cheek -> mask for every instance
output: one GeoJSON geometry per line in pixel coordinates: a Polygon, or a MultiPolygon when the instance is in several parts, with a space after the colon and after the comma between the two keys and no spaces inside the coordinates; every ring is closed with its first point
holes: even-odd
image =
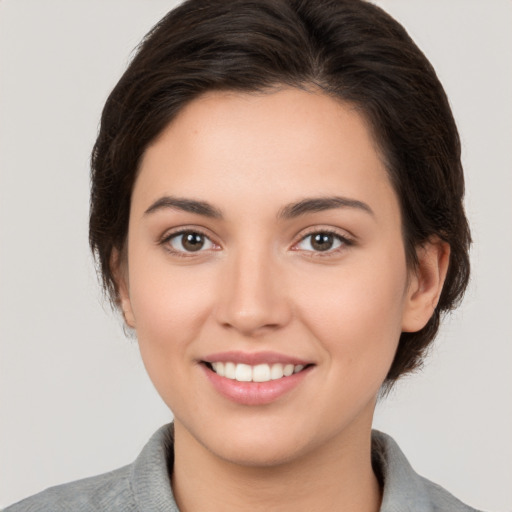
{"type": "Polygon", "coordinates": [[[138,270],[130,276],[130,292],[140,354],[149,377],[163,400],[172,411],[180,411],[188,401],[194,402],[194,398],[190,396],[191,391],[183,387],[183,383],[190,382],[190,372],[194,367],[194,340],[200,338],[209,305],[203,284],[203,277],[191,268],[184,272],[170,271],[169,266],[150,265],[146,261],[144,265],[131,265],[138,270]]]}
{"type": "Polygon", "coordinates": [[[147,254],[138,254],[134,247],[130,262],[130,297],[140,352],[147,371],[155,386],[167,403],[173,399],[168,395],[179,386],[175,384],[186,380],[185,372],[190,368],[183,361],[193,361],[193,341],[199,338],[210,307],[211,301],[204,284],[212,280],[207,278],[208,270],[190,266],[172,267],[165,258],[159,257],[150,258],[147,254]]]}
{"type": "Polygon", "coordinates": [[[205,315],[209,307],[208,294],[204,283],[208,283],[207,272],[201,269],[190,267],[184,267],[176,270],[168,265],[152,265],[147,263],[138,267],[134,264],[132,268],[138,268],[137,272],[130,276],[130,293],[133,312],[135,317],[137,334],[141,342],[149,342],[157,344],[178,346],[190,339],[194,339],[205,315]]]}
{"type": "Polygon", "coordinates": [[[378,385],[385,377],[393,359],[400,337],[404,304],[404,292],[406,285],[406,270],[405,261],[391,254],[387,257],[381,255],[378,264],[371,259],[366,260],[362,259],[355,264],[330,272],[312,274],[303,286],[309,292],[295,295],[302,298],[298,306],[303,322],[319,341],[333,365],[344,364],[349,386],[358,386],[362,380],[369,379],[373,374],[378,385]]]}

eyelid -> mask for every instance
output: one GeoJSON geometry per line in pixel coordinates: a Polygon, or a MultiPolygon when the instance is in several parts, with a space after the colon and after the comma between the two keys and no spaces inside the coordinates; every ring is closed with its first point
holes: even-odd
{"type": "Polygon", "coordinates": [[[165,231],[164,233],[157,241],[158,245],[162,245],[171,254],[185,257],[196,256],[212,250],[219,250],[221,247],[205,229],[195,226],[181,226],[165,231]],[[215,247],[204,250],[192,251],[180,251],[170,247],[169,242],[174,238],[188,233],[195,233],[203,236],[210,241],[210,242],[215,247]]]}
{"type": "Polygon", "coordinates": [[[292,250],[305,252],[315,256],[326,257],[336,254],[352,246],[356,243],[355,237],[344,230],[341,230],[331,227],[314,226],[309,228],[300,234],[292,246],[292,250]],[[297,249],[297,245],[309,237],[315,234],[320,234],[318,233],[332,235],[339,239],[342,243],[341,247],[324,251],[312,251],[297,249]]]}
{"type": "Polygon", "coordinates": [[[302,230],[297,236],[298,242],[307,236],[318,233],[326,233],[335,235],[343,239],[348,241],[355,242],[357,237],[351,233],[346,229],[336,227],[327,225],[318,225],[310,226],[302,230]]]}
{"type": "MultiPolygon", "coordinates": [[[[315,256],[329,256],[340,252],[356,243],[356,237],[344,230],[332,227],[312,226],[300,233],[290,249],[298,252],[300,251],[310,253],[315,256]],[[326,234],[330,234],[339,239],[342,243],[341,247],[324,251],[308,251],[296,248],[297,245],[308,237],[319,233],[326,234]]],[[[197,255],[213,250],[218,252],[222,247],[209,232],[209,230],[193,225],[189,226],[181,226],[167,230],[157,241],[157,244],[164,246],[166,250],[172,254],[185,257],[197,255]],[[168,243],[173,238],[190,232],[199,234],[208,239],[215,247],[206,250],[190,251],[179,251],[171,248],[168,243]]]]}

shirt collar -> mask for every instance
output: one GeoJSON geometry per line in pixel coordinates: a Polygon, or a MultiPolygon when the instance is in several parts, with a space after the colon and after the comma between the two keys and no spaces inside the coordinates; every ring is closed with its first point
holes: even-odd
{"type": "MultiPolygon", "coordinates": [[[[446,510],[461,512],[469,512],[475,510],[464,505],[442,488],[425,479],[415,472],[394,440],[384,433],[374,430],[372,434],[372,461],[374,470],[381,480],[383,487],[383,496],[380,512],[404,512],[412,510],[416,512],[432,512],[436,510],[446,510]]],[[[172,471],[174,432],[172,423],[160,428],[148,442],[132,466],[131,475],[131,485],[135,500],[140,510],[146,512],[179,512],[170,483],[170,475],[172,471]]]]}

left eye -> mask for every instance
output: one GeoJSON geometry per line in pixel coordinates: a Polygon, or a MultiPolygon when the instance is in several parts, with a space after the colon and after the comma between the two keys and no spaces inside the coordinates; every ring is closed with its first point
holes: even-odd
{"type": "Polygon", "coordinates": [[[203,234],[195,231],[188,231],[175,234],[166,239],[173,250],[177,252],[199,252],[197,251],[212,249],[214,246],[213,242],[203,234]]]}
{"type": "Polygon", "coordinates": [[[345,241],[341,236],[328,232],[315,232],[304,237],[297,245],[299,250],[319,252],[324,252],[336,249],[343,245],[345,241]]]}

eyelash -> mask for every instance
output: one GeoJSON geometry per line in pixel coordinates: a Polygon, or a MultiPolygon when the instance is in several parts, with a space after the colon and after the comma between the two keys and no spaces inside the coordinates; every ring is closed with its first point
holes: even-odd
{"type": "MultiPolygon", "coordinates": [[[[310,237],[320,234],[325,235],[331,235],[340,242],[340,246],[333,249],[329,249],[324,251],[302,251],[309,254],[310,257],[329,257],[337,254],[347,248],[354,245],[355,241],[346,235],[342,235],[337,231],[330,229],[322,229],[315,228],[315,229],[303,235],[298,241],[293,244],[292,250],[297,251],[301,251],[300,249],[293,249],[298,245],[310,237]]],[[[173,255],[180,257],[191,257],[198,253],[206,252],[205,250],[191,251],[183,251],[174,249],[170,246],[170,242],[175,238],[189,234],[193,234],[202,236],[212,244],[218,247],[218,244],[212,241],[210,237],[200,229],[195,228],[193,229],[184,229],[164,235],[160,241],[159,244],[165,247],[166,250],[173,255]]]]}
{"type": "Polygon", "coordinates": [[[190,228],[188,229],[181,229],[181,230],[166,234],[163,236],[159,243],[160,245],[164,246],[165,250],[175,256],[182,257],[191,257],[197,254],[205,252],[205,251],[200,249],[197,251],[183,251],[177,250],[171,247],[170,242],[174,239],[184,235],[189,234],[199,235],[203,237],[215,246],[219,245],[214,243],[208,235],[201,230],[196,228],[190,228]]]}
{"type": "MultiPolygon", "coordinates": [[[[299,241],[294,244],[295,247],[307,239],[319,234],[332,236],[340,242],[340,246],[333,249],[329,249],[325,251],[303,251],[309,253],[310,257],[318,258],[319,257],[324,258],[336,256],[341,252],[349,247],[353,246],[355,242],[353,239],[345,234],[341,234],[335,230],[327,228],[324,229],[320,228],[316,228],[308,232],[301,237],[299,241]]],[[[301,249],[293,249],[297,251],[301,249]]]]}

